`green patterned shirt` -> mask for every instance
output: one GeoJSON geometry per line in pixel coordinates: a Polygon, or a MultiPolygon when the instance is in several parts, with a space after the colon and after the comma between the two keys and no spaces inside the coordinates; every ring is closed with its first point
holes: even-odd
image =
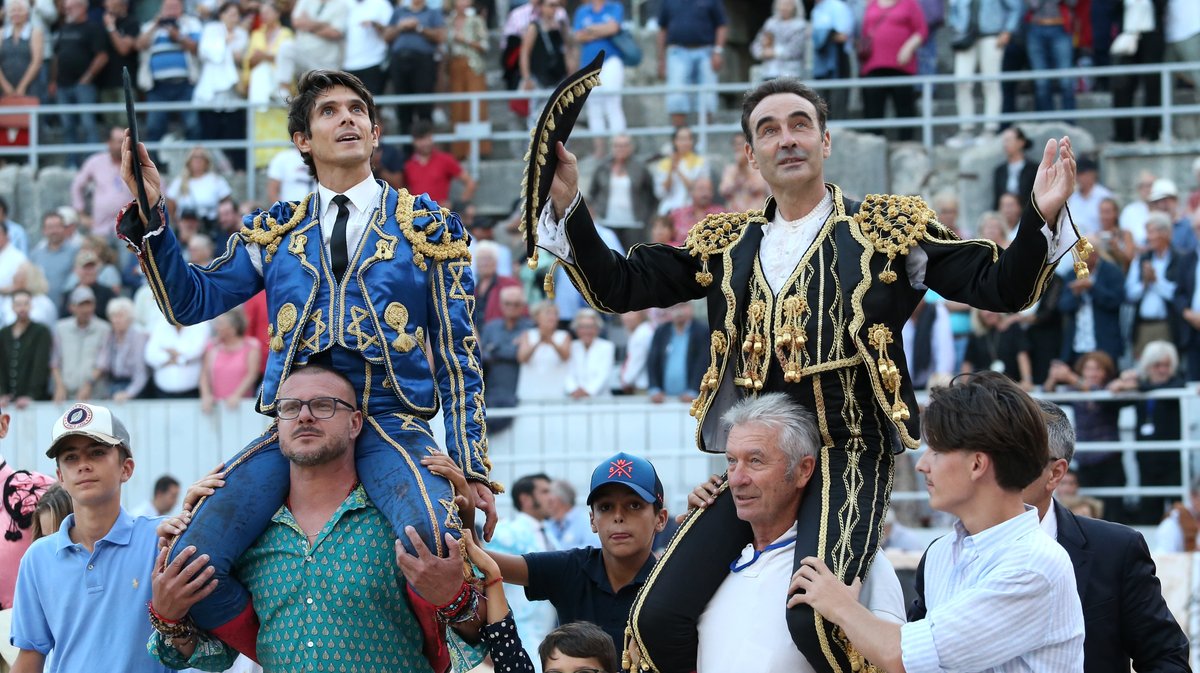
{"type": "MultiPolygon", "coordinates": [[[[395,564],[394,538],[391,527],[360,486],[351,493],[316,538],[310,550],[305,535],[285,505],[276,512],[269,527],[236,563],[235,573],[251,593],[261,624],[257,645],[261,665],[267,673],[310,671],[360,673],[379,671],[402,673],[431,670],[423,654],[423,633],[408,604],[403,576],[395,564]]],[[[203,640],[189,661],[159,641],[156,633],[150,643],[150,652],[171,668],[192,667],[210,671],[223,671],[231,665],[237,654],[222,643],[203,640]]],[[[465,647],[450,630],[450,650],[456,670],[469,670],[482,661],[486,649],[465,647]]]]}

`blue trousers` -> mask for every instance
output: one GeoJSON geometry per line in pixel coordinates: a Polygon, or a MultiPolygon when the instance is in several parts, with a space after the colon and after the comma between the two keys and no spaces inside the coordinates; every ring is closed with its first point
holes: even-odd
{"type": "MultiPolygon", "coordinates": [[[[403,528],[413,525],[429,549],[445,555],[444,531],[458,535],[460,525],[450,483],[444,478],[431,474],[420,462],[423,457],[440,452],[426,420],[405,411],[396,395],[383,386],[382,368],[367,363],[356,354],[336,347],[333,351],[333,367],[350,377],[360,395],[359,404],[364,413],[364,424],[355,446],[356,466],[359,479],[373,504],[382,512],[410,553],[414,551],[403,528]]],[[[193,607],[190,614],[199,627],[209,631],[237,617],[250,602],[250,594],[232,574],[236,561],[268,527],[274,514],[285,501],[289,491],[289,463],[279,450],[277,423],[273,425],[227,463],[226,485],[197,504],[190,527],[172,546],[171,557],[191,544],[210,557],[218,584],[216,591],[193,607]]]]}

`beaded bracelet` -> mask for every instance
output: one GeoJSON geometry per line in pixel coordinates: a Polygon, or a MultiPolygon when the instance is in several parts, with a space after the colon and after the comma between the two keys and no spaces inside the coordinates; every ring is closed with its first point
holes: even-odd
{"type": "Polygon", "coordinates": [[[152,603],[147,603],[149,619],[153,629],[168,639],[186,639],[195,633],[195,627],[191,620],[186,618],[179,620],[170,620],[157,613],[153,607],[152,603]]]}
{"type": "Polygon", "coordinates": [[[444,622],[457,623],[470,619],[478,603],[477,594],[469,584],[464,582],[456,596],[449,602],[443,605],[435,606],[439,616],[444,622]]]}
{"type": "Polygon", "coordinates": [[[457,624],[471,621],[477,617],[480,594],[472,589],[469,594],[469,598],[464,604],[457,614],[444,616],[445,621],[450,624],[457,624]]]}

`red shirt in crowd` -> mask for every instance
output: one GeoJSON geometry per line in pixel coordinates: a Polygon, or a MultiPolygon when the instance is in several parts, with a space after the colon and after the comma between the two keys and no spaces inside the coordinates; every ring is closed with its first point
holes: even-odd
{"type": "Polygon", "coordinates": [[[449,201],[451,182],[463,174],[463,169],[457,160],[450,154],[435,148],[427,159],[423,159],[414,153],[405,163],[404,170],[406,187],[411,194],[418,195],[426,193],[436,202],[443,204],[449,201]]]}

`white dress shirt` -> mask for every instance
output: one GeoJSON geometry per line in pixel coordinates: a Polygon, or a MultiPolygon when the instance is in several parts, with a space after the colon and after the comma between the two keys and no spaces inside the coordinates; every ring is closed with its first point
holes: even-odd
{"type": "Polygon", "coordinates": [[[648,377],[647,362],[655,327],[647,320],[638,325],[628,339],[626,347],[626,357],[620,368],[618,386],[622,388],[630,386],[639,391],[645,391],[649,386],[648,377]]]}
{"type": "Polygon", "coordinates": [[[609,384],[615,360],[615,347],[612,342],[601,338],[595,338],[590,347],[585,347],[581,339],[576,339],[571,343],[565,383],[565,393],[569,395],[576,390],[581,388],[587,392],[590,397],[606,397],[611,395],[609,384]]]}
{"type": "Polygon", "coordinates": [[[1083,673],[1084,621],[1073,568],[1067,552],[1041,529],[1037,510],[1027,506],[1025,513],[972,535],[956,520],[953,533],[936,540],[927,551],[924,578],[927,617],[901,626],[901,651],[907,673],[940,673],[944,671],[962,671],[1006,673],[1083,673]]]}
{"type": "Polygon", "coordinates": [[[1131,262],[1127,275],[1125,288],[1127,301],[1134,304],[1137,311],[1137,316],[1146,320],[1166,320],[1169,316],[1169,309],[1175,293],[1177,283],[1168,280],[1166,271],[1171,259],[1171,252],[1169,251],[1161,255],[1151,252],[1150,261],[1155,273],[1155,281],[1148,285],[1142,282],[1142,257],[1138,256],[1131,262]]]}
{"type": "MultiPolygon", "coordinates": [[[[348,256],[352,260],[363,235],[380,204],[382,186],[371,176],[343,193],[349,199],[345,206],[350,210],[346,230],[348,256]]],[[[317,192],[318,198],[317,211],[327,259],[331,256],[330,244],[338,209],[331,199],[339,194],[322,185],[318,185],[317,192]]],[[[249,243],[246,245],[253,267],[262,275],[262,260],[259,244],[249,243]]]]}
{"type": "Polygon", "coordinates": [[[198,388],[201,375],[203,356],[210,334],[210,328],[208,322],[177,328],[164,320],[153,327],[146,345],[145,360],[153,371],[154,382],[159,390],[168,393],[180,393],[198,388]],[[174,349],[177,354],[173,361],[168,349],[174,349]]]}

